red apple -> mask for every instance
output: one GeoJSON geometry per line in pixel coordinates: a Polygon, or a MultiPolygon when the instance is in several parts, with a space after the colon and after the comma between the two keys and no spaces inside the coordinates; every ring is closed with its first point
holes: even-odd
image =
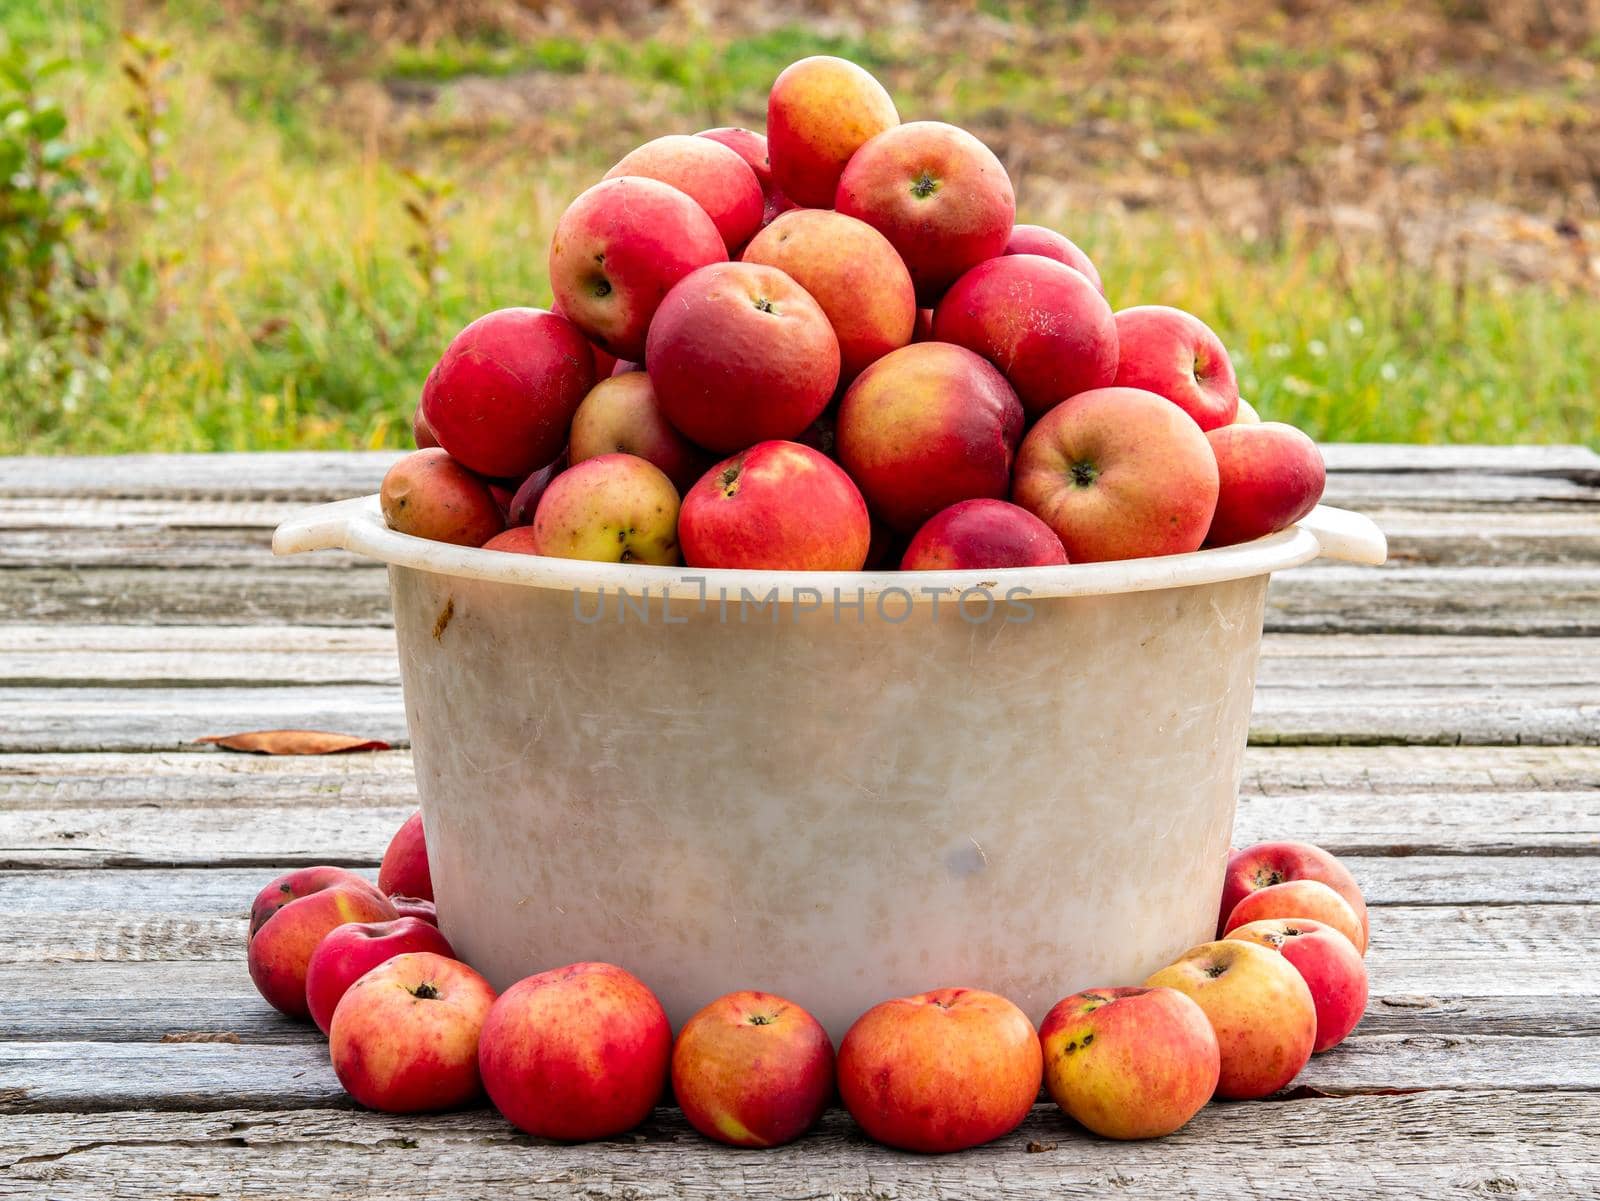
{"type": "Polygon", "coordinates": [[[412,422],[412,430],[416,449],[427,449],[439,446],[438,440],[428,426],[419,403],[413,413],[412,422]]]}
{"type": "Polygon", "coordinates": [[[1171,988],[1122,987],[1082,991],[1062,1000],[1049,1011],[1040,1027],[1045,1085],[1053,1100],[1067,1115],[1097,1135],[1119,1139],[1141,1139],[1165,1136],[1184,1126],[1211,1098],[1219,1081],[1220,1051],[1207,1014],[1189,997],[1171,988]]]}
{"type": "Polygon", "coordinates": [[[666,297],[650,328],[645,362],[661,410],[671,424],[693,442],[723,454],[747,448],[762,440],[792,438],[804,431],[829,403],[839,376],[839,344],[825,314],[812,297],[783,271],[751,263],[725,263],[705,267],[682,280],[666,297]]]}
{"type": "Polygon", "coordinates": [[[840,176],[856,150],[876,134],[898,124],[899,116],[887,91],[867,71],[847,60],[829,56],[812,56],[788,65],[775,80],[768,97],[767,142],[773,177],[779,191],[801,206],[824,209],[832,205],[840,176]]]}
{"type": "Polygon", "coordinates": [[[761,187],[764,200],[761,227],[765,228],[779,215],[796,207],[794,203],[780,191],[773,178],[766,136],[751,130],[735,127],[723,127],[702,131],[696,135],[721,143],[741,156],[754,172],[761,187]]]}
{"type": "Polygon", "coordinates": [[[1235,423],[1207,433],[1218,462],[1220,486],[1217,508],[1205,544],[1218,547],[1252,540],[1285,528],[1307,515],[1321,498],[1325,484],[1325,464],[1315,441],[1295,427],[1280,423],[1235,423]]]}
{"type": "Polygon", "coordinates": [[[672,1039],[667,1017],[655,995],[635,977],[619,967],[601,963],[579,963],[526,978],[509,988],[496,1002],[484,1024],[479,1045],[479,1065],[485,1089],[500,1112],[519,1129],[537,1136],[569,1141],[606,1138],[629,1130],[645,1118],[661,1095],[666,1079],[672,1039]]]}
{"type": "Polygon", "coordinates": [[[840,383],[849,384],[869,363],[910,342],[917,312],[911,278],[898,254],[883,236],[862,221],[828,210],[796,210],[782,215],[753,239],[743,252],[742,261],[763,264],[786,272],[818,302],[838,339],[841,359],[840,383]]]}
{"type": "Polygon", "coordinates": [[[1225,922],[1224,934],[1242,925],[1259,920],[1286,918],[1301,918],[1318,921],[1335,929],[1347,937],[1360,953],[1366,953],[1366,940],[1361,918],[1337,892],[1319,881],[1301,879],[1270,886],[1249,892],[1241,898],[1225,922]]]}
{"type": "Polygon", "coordinates": [[[300,869],[281,875],[260,890],[251,905],[248,937],[252,938],[273,914],[290,902],[334,886],[341,886],[366,891],[380,897],[382,893],[376,885],[354,871],[334,866],[315,866],[300,869]]]}
{"type": "Polygon", "coordinates": [[[353,983],[372,969],[398,955],[417,952],[428,952],[452,959],[456,957],[450,944],[434,925],[415,917],[403,916],[389,921],[366,923],[352,923],[336,927],[322,939],[309,960],[305,985],[309,1013],[318,1028],[328,1034],[337,1003],[353,983]]]}
{"type": "Polygon", "coordinates": [[[852,158],[840,178],[835,204],[838,211],[865,221],[884,234],[907,264],[920,303],[931,307],[951,284],[974,265],[1001,254],[1011,233],[1015,210],[1014,190],[1002,164],[984,144],[965,130],[939,122],[924,121],[895,126],[873,137],[852,158]]]}
{"type": "Polygon", "coordinates": [[[382,858],[378,876],[378,886],[387,896],[396,893],[433,900],[433,894],[422,817],[420,809],[406,820],[391,839],[382,858]]]}
{"type": "Polygon", "coordinates": [[[1011,1131],[1026,1117],[1041,1087],[1042,1057],[1038,1036],[1022,1011],[1005,998],[982,990],[947,988],[878,1004],[856,1020],[842,1040],[838,1060],[838,1088],[845,1107],[870,1138],[893,1147],[925,1153],[953,1152],[988,1142],[1011,1131]]]}
{"type": "Polygon", "coordinates": [[[557,303],[586,336],[620,359],[642,359],[648,330],[660,302],[677,282],[701,266],[726,260],[726,246],[711,216],[683,191],[653,179],[622,177],[604,180],[580,195],[559,219],[550,249],[549,272],[557,303]]]}
{"type": "Polygon", "coordinates": [[[531,525],[539,501],[552,480],[568,466],[568,453],[564,450],[556,460],[531,474],[518,486],[507,509],[507,525],[513,528],[531,525]]]}
{"type": "Polygon", "coordinates": [[[480,474],[500,478],[521,478],[556,457],[577,404],[595,381],[594,351],[572,322],[541,309],[511,307],[482,316],[457,333],[424,386],[420,407],[434,436],[456,461],[480,474]]]}
{"type": "Polygon", "coordinates": [[[1165,397],[1186,411],[1204,431],[1230,424],[1237,415],[1238,389],[1233,366],[1219,338],[1209,327],[1188,312],[1164,306],[1139,306],[1118,311],[1115,315],[1119,348],[1119,361],[1115,383],[1119,386],[1144,389],[1165,397]]]}
{"type": "Polygon", "coordinates": [[[1017,393],[1031,421],[1072,395],[1110,385],[1118,374],[1117,323],[1105,299],[1082,273],[1042,256],[1013,254],[979,263],[956,281],[935,309],[933,334],[936,340],[958,344],[982,355],[999,368],[1017,393]]]}
{"type": "Polygon", "coordinates": [[[763,441],[713,467],[684,497],[678,528],[685,563],[692,567],[791,570],[853,571],[862,568],[870,544],[870,523],[865,501],[848,475],[830,459],[814,449],[794,442],[763,441]]]}
{"type": "Polygon", "coordinates": [[[1020,507],[998,499],[980,498],[959,502],[931,517],[911,539],[900,565],[901,570],[965,570],[1060,565],[1069,561],[1056,533],[1036,517],[1020,507]]]}
{"type": "Polygon", "coordinates": [[[605,174],[607,179],[629,176],[654,179],[672,186],[687,194],[706,211],[717,227],[729,254],[735,253],[762,225],[764,193],[754,171],[740,154],[714,140],[686,135],[668,135],[652,140],[630,152],[605,174]]]}
{"type": "Polygon", "coordinates": [[[1183,553],[1200,548],[1217,499],[1217,467],[1205,436],[1187,415],[1151,392],[1117,387],[1084,392],[1051,409],[1028,433],[1017,455],[1013,500],[1039,517],[1059,536],[1072,563],[1183,553]]]}
{"type": "Polygon", "coordinates": [[[585,397],[573,419],[568,455],[573,463],[608,453],[628,453],[649,461],[666,474],[680,494],[693,486],[710,464],[709,457],[677,432],[662,415],[651,379],[644,371],[634,371],[603,380],[585,397]]]}
{"type": "Polygon", "coordinates": [[[415,537],[472,547],[478,547],[505,527],[499,504],[486,483],[457,462],[441,447],[411,452],[393,463],[380,485],[380,506],[388,527],[415,537]]]}
{"type": "Polygon", "coordinates": [[[531,525],[513,527],[496,536],[485,543],[481,549],[509,553],[533,555],[540,554],[536,537],[531,525]]]}
{"type": "Polygon", "coordinates": [[[764,194],[771,192],[775,186],[769,156],[768,140],[765,135],[743,127],[719,127],[701,131],[695,135],[718,143],[737,153],[752,170],[764,194]]]}
{"type": "Polygon", "coordinates": [[[437,927],[438,919],[435,902],[420,898],[398,894],[388,897],[400,918],[413,917],[437,927]]]}
{"type": "Polygon", "coordinates": [[[533,553],[555,557],[595,561],[676,565],[680,559],[676,529],[679,509],[678,494],[664,473],[643,459],[627,454],[606,454],[573,465],[553,480],[539,502],[531,528],[533,553]]]}
{"type": "Polygon", "coordinates": [[[839,407],[836,432],[838,458],[860,488],[874,514],[898,531],[910,534],[936,513],[961,500],[982,497],[1002,498],[1008,490],[1013,459],[1025,423],[1022,407],[1010,385],[994,367],[968,349],[932,341],[898,349],[868,367],[847,390],[839,407]]]}
{"type": "MultiPolygon", "coordinates": [[[[615,357],[601,347],[591,342],[589,344],[594,364],[594,376],[596,380],[608,377],[614,369],[618,361],[615,357]]],[[[566,315],[561,308],[559,302],[553,300],[550,309],[552,313],[565,319],[566,315]]]]}
{"type": "Polygon", "coordinates": [[[489,983],[471,968],[441,954],[422,952],[397,955],[352,982],[335,1009],[330,1026],[330,1057],[339,1082],[354,1099],[368,1108],[397,1113],[440,1111],[466,1106],[482,1095],[476,1056],[481,1030],[496,996],[489,983]]]}
{"type": "Polygon", "coordinates": [[[369,886],[359,887],[343,882],[334,882],[291,901],[271,913],[249,939],[247,957],[249,973],[262,997],[277,1010],[295,1018],[309,1017],[306,976],[311,956],[324,937],[338,926],[350,923],[393,921],[399,916],[390,901],[369,886]]]}
{"type": "Polygon", "coordinates": [[[1280,955],[1249,942],[1226,940],[1199,945],[1145,981],[1145,987],[1171,987],[1191,997],[1209,1017],[1221,1053],[1217,1095],[1231,1099],[1250,1099],[1268,1096],[1288,1084],[1308,1062],[1316,1036],[1316,1011],[1310,991],[1298,971],[1280,955]]]}
{"type": "Polygon", "coordinates": [[[1259,843],[1230,853],[1224,878],[1218,927],[1219,938],[1229,916],[1247,893],[1293,880],[1310,879],[1326,884],[1343,897],[1360,920],[1361,936],[1356,942],[1359,951],[1367,945],[1369,930],[1367,910],[1360,888],[1349,870],[1330,853],[1309,843],[1289,841],[1259,843]]]}
{"type": "Polygon", "coordinates": [[[824,1029],[810,1013],[786,999],[756,990],[726,994],[695,1014],[679,1033],[672,1051],[671,1076],[674,1096],[691,1126],[708,1137],[734,1146],[764,1148],[790,1142],[811,1127],[826,1109],[834,1087],[834,1049],[824,1029]]]}
{"type": "Polygon", "coordinates": [[[1364,1014],[1368,996],[1368,974],[1360,953],[1343,934],[1331,927],[1312,920],[1293,918],[1255,921],[1234,928],[1225,936],[1229,939],[1254,942],[1277,951],[1297,969],[1311,992],[1317,1015],[1317,1030],[1313,1053],[1328,1051],[1350,1034],[1364,1014]]]}
{"type": "Polygon", "coordinates": [[[1083,273],[1103,296],[1104,288],[1100,274],[1089,256],[1070,240],[1056,231],[1036,225],[1020,224],[1014,226],[1003,253],[1007,255],[1030,254],[1052,259],[1083,273]]]}

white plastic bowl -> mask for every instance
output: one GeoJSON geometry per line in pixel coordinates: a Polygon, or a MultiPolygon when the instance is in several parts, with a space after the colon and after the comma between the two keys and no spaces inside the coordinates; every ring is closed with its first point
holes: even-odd
{"type": "Polygon", "coordinates": [[[1055,1001],[1080,987],[1136,983],[1190,945],[1212,938],[1247,732],[1269,574],[1322,556],[1381,564],[1386,541],[1368,518],[1321,506],[1297,526],[1250,544],[1158,559],[991,572],[869,573],[728,572],[556,560],[435,544],[386,529],[375,496],[315,508],[281,525],[273,541],[279,555],[339,547],[388,562],[406,708],[441,925],[457,950],[500,989],[534,971],[585,958],[620,962],[656,989],[676,1025],[719,994],[744,987],[775,991],[813,1010],[837,1040],[861,1011],[886,998],[950,984],[989,988],[1014,999],[1036,1022],[1055,1001]]]}

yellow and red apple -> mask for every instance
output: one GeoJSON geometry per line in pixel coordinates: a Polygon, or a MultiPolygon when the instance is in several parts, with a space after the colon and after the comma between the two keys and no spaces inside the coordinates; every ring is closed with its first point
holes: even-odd
{"type": "Polygon", "coordinates": [[[735,1146],[765,1148],[790,1142],[814,1125],[827,1106],[834,1089],[834,1049],[822,1025],[803,1008],[779,996],[758,991],[742,991],[724,995],[695,1014],[679,1032],[672,1051],[671,1070],[672,1092],[690,1124],[707,1137],[735,1146]]]}
{"type": "Polygon", "coordinates": [[[964,988],[946,988],[881,1003],[860,1016],[845,1035],[838,1052],[838,1088],[845,1107],[870,1138],[889,1146],[925,1153],[948,1153],[979,1145],[1007,1134],[1025,1118],[1040,1090],[1043,1060],[1038,1035],[1020,1009],[1007,999],[990,992],[964,988]]]}
{"type": "Polygon", "coordinates": [[[1143,982],[1147,988],[1171,987],[1193,999],[1209,1018],[1221,1054],[1217,1095],[1230,1099],[1253,1099],[1267,1096],[1288,1085],[1308,1061],[1316,1041],[1317,1017],[1313,997],[1302,975],[1283,956],[1254,943],[1228,939],[1199,945],[1143,982]]]}
{"type": "Polygon", "coordinates": [[[1189,996],[1170,988],[1122,987],[1084,990],[1057,1002],[1040,1026],[1045,1087],[1064,1113],[1096,1134],[1115,1139],[1140,1139],[1164,1136],[1182,1127],[1210,1100],[1217,1087],[1221,1062],[1217,1039],[1207,1015],[1189,996]]]}
{"type": "Polygon", "coordinates": [[[368,1108],[397,1113],[443,1111],[469,1105],[482,1094],[477,1061],[480,1032],[496,996],[489,983],[473,969],[442,954],[420,952],[397,955],[362,975],[343,992],[329,1025],[330,1058],[340,1083],[353,1098],[368,1108]]]}
{"type": "Polygon", "coordinates": [[[506,527],[501,509],[486,483],[452,458],[443,448],[434,447],[411,452],[395,462],[384,476],[379,491],[380,507],[387,525],[398,532],[435,541],[473,547],[480,546],[506,527]]]}
{"type": "Polygon", "coordinates": [[[1328,1050],[1346,1038],[1363,1017],[1368,997],[1368,975],[1362,957],[1348,938],[1332,927],[1313,920],[1292,918],[1254,921],[1231,929],[1225,938],[1257,943],[1280,952],[1300,973],[1311,993],[1317,1014],[1317,1030],[1313,1054],[1328,1050]]]}

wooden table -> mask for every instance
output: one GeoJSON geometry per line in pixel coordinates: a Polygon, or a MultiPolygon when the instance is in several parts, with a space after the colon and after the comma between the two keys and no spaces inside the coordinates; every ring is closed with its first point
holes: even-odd
{"type": "Polygon", "coordinates": [[[1330,501],[1371,512],[1391,535],[1393,562],[1382,570],[1313,565],[1274,582],[1236,841],[1304,837],[1347,857],[1373,904],[1372,1003],[1358,1032],[1273,1103],[1213,1105],[1173,1139],[1125,1146],[1087,1138],[1044,1105],[1010,1138],[956,1157],[920,1159],[867,1144],[839,1112],[803,1142],[771,1153],[735,1152],[702,1141],[668,1108],[630,1137],[574,1148],[522,1138],[489,1110],[407,1120],[356,1111],[338,1089],[316,1031],[280,1018],[257,998],[244,971],[244,909],[257,887],[283,868],[327,862],[370,868],[415,799],[406,751],[327,758],[256,758],[194,745],[201,735],[290,725],[405,740],[383,571],[344,555],[273,562],[266,547],[274,523],[303,504],[374,489],[388,454],[0,460],[0,1163],[0,1195],[56,1198],[550,1196],[1022,1197],[1184,1194],[1207,1197],[1592,1197],[1600,1186],[1600,610],[1600,457],[1578,448],[1330,447],[1330,501]]]}

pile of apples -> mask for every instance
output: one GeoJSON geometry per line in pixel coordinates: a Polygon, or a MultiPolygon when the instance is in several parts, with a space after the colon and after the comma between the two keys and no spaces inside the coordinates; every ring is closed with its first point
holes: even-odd
{"type": "Polygon", "coordinates": [[[1056,1003],[1036,1030],[1015,1003],[992,992],[956,987],[885,1001],[858,1017],[836,1051],[823,1027],[801,1006],[770,993],[740,990],[712,1001],[673,1035],[662,1006],[647,985],[617,965],[580,962],[529,976],[501,993],[457,957],[436,923],[425,841],[419,813],[402,825],[383,858],[377,886],[345,868],[315,866],[281,876],[258,893],[250,912],[249,970],[264,999],[287,1015],[312,1019],[327,1036],[335,1074],[352,1097],[367,1107],[397,1113],[455,1109],[487,1097],[512,1124],[530,1134],[569,1142],[612,1137],[641,1123],[669,1087],[691,1126],[711,1139],[739,1147],[773,1147],[802,1136],[837,1096],[866,1135],[889,1146],[927,1153],[958,1151],[998,1138],[1020,1125],[1044,1087],[1065,1113],[1090,1132],[1118,1140],[1158,1137],[1179,1129],[1212,1098],[1261,1099],[1288,1085],[1313,1055],[1337,1045],[1357,1025],[1367,1004],[1367,911],[1356,880],[1331,854],[1305,843],[1263,843],[1229,855],[1216,940],[1195,947],[1138,986],[1085,989],[1056,1003]]]}
{"type": "Polygon", "coordinates": [[[552,309],[506,308],[478,318],[455,337],[425,381],[413,424],[419,450],[394,465],[380,491],[387,524],[409,535],[492,550],[600,561],[781,570],[998,569],[1169,555],[1260,538],[1302,518],[1322,495],[1325,468],[1314,442],[1292,426],[1263,422],[1241,397],[1227,351],[1196,316],[1161,305],[1111,309],[1094,263],[1062,234],[1016,223],[1013,185],[998,158],[970,132],[938,121],[901,122],[890,95],[866,70],[823,55],[790,64],[770,89],[766,135],[734,127],[658,137],[628,154],[563,212],[549,248],[552,309]]]}

